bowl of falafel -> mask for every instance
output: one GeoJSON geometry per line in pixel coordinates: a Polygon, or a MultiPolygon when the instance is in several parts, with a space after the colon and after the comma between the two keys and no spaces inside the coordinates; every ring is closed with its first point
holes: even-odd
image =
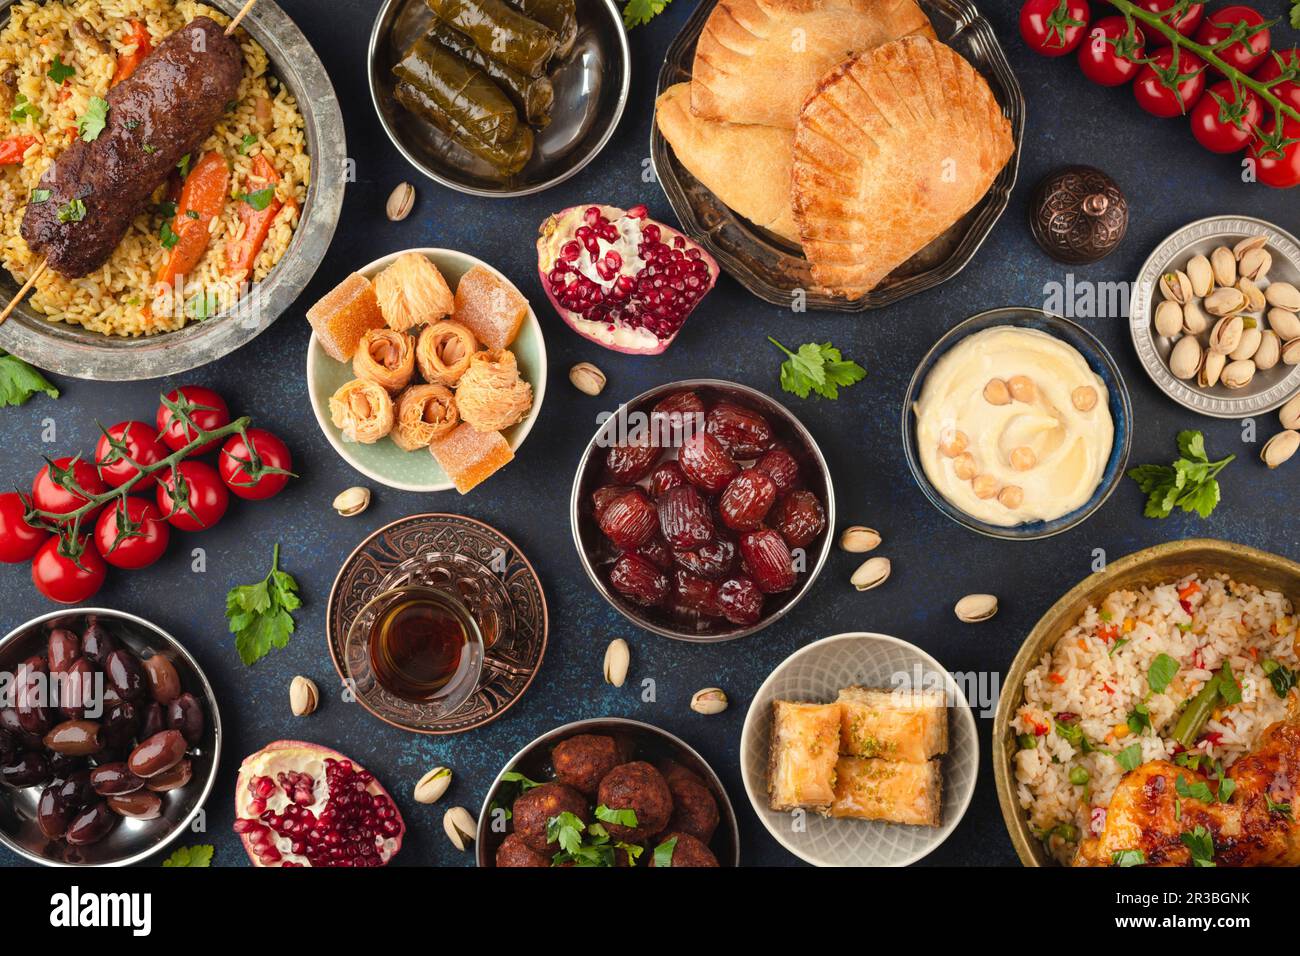
{"type": "Polygon", "coordinates": [[[490,787],[480,814],[476,844],[478,867],[714,867],[739,865],[739,833],[734,811],[721,782],[707,762],[682,739],[649,724],[625,718],[599,718],[564,724],[535,739],[510,760],[490,787]]]}

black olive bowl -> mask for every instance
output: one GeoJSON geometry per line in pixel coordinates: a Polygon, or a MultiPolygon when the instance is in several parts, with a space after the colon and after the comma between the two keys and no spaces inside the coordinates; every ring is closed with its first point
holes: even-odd
{"type": "Polygon", "coordinates": [[[162,816],[150,821],[122,818],[104,840],[80,847],[45,838],[36,821],[36,807],[44,785],[18,789],[0,784],[0,843],[29,862],[53,866],[123,866],[142,862],[182,837],[200,812],[215,783],[222,740],[221,718],[213,690],[201,667],[179,641],[153,623],[132,614],[111,609],[90,607],[56,610],[31,619],[0,638],[0,679],[4,682],[6,699],[14,671],[25,658],[45,653],[49,630],[62,625],[79,632],[91,616],[99,620],[119,643],[143,659],[162,653],[174,664],[183,689],[195,695],[204,712],[205,725],[199,745],[188,750],[194,774],[188,785],[160,795],[163,800],[162,816]]]}
{"type": "Polygon", "coordinates": [[[836,525],[835,494],[828,465],[811,433],[788,408],[760,391],[734,382],[710,379],[692,379],[663,384],[633,398],[601,425],[583,452],[572,487],[570,509],[572,534],[582,566],[600,594],[627,619],[642,628],[667,637],[697,643],[721,643],[754,634],[786,615],[809,592],[830,554],[836,525]],[[822,533],[805,549],[804,567],[791,591],[767,597],[761,618],[753,625],[735,625],[721,618],[696,623],[673,618],[666,609],[641,607],[616,592],[609,584],[608,573],[619,552],[600,530],[592,506],[592,492],[607,482],[604,472],[605,453],[615,440],[620,418],[627,415],[648,414],[655,404],[670,394],[687,390],[699,392],[707,405],[723,399],[761,414],[768,420],[777,439],[784,443],[801,465],[802,486],[816,495],[824,508],[826,523],[822,533]]]}
{"type": "Polygon", "coordinates": [[[625,718],[603,717],[567,723],[542,734],[522,749],[504,766],[487,791],[479,816],[475,841],[477,867],[495,867],[496,851],[509,831],[505,812],[512,802],[511,785],[502,778],[513,771],[539,783],[551,781],[554,777],[550,751],[561,741],[582,734],[612,736],[631,744],[632,760],[654,762],[666,759],[675,761],[701,778],[716,800],[719,812],[719,824],[709,845],[721,867],[738,867],[740,863],[739,829],[733,806],[718,776],[699,753],[677,736],[645,722],[625,718]]]}

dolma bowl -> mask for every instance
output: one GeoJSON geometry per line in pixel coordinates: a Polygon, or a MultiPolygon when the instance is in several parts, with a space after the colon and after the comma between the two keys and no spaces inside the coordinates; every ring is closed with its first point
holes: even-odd
{"type": "Polygon", "coordinates": [[[579,31],[572,52],[550,74],[556,92],[549,126],[536,133],[533,154],[522,171],[504,182],[491,176],[487,164],[469,155],[435,127],[404,109],[394,98],[395,80],[392,69],[409,45],[427,29],[434,17],[424,0],[386,0],[373,24],[368,51],[368,76],[371,98],[383,128],[397,150],[420,172],[442,185],[462,193],[489,198],[504,198],[537,194],[574,176],[600,153],[615,131],[627,102],[631,72],[630,52],[620,13],[612,0],[576,0],[579,31]]]}

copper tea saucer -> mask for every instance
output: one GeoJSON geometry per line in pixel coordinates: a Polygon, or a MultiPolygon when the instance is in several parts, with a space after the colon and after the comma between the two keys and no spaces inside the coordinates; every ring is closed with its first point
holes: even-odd
{"type": "Polygon", "coordinates": [[[345,559],[332,587],[326,613],[327,640],[332,661],[342,680],[352,685],[358,702],[378,718],[400,729],[429,734],[459,733],[490,723],[511,707],[526,691],[543,661],[548,631],[548,610],[539,578],[516,544],[495,529],[471,518],[448,514],[420,514],[400,519],[373,532],[345,559]],[[361,662],[366,659],[363,649],[348,647],[347,635],[354,619],[369,600],[382,591],[405,584],[422,584],[455,590],[479,622],[486,648],[482,679],[474,694],[450,715],[436,716],[428,706],[400,699],[377,684],[361,662]]]}

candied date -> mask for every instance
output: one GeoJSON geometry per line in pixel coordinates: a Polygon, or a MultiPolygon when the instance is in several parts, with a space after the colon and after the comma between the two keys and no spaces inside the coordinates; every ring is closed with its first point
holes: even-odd
{"type": "Polygon", "coordinates": [[[642,437],[610,448],[606,456],[606,470],[616,483],[631,484],[640,480],[649,474],[659,456],[659,449],[652,446],[648,437],[642,437]]]}
{"type": "Polygon", "coordinates": [[[754,466],[769,476],[776,486],[779,493],[785,494],[798,487],[800,480],[800,470],[798,462],[790,452],[783,448],[775,448],[765,453],[754,466]]]}
{"type": "Polygon", "coordinates": [[[760,526],[776,501],[777,491],[776,485],[768,475],[752,467],[743,471],[730,481],[723,492],[718,505],[720,515],[727,526],[738,531],[754,530],[760,526]]]}
{"type": "Polygon", "coordinates": [[[675,575],[677,603],[696,612],[713,617],[719,616],[720,612],[716,602],[717,584],[706,578],[696,576],[679,569],[675,575]]]}
{"type": "Polygon", "coordinates": [[[666,396],[653,406],[651,413],[652,430],[657,440],[666,447],[678,447],[685,437],[705,429],[705,405],[699,395],[688,390],[666,396]]]}
{"type": "Polygon", "coordinates": [[[722,491],[740,469],[715,437],[705,432],[690,436],[683,442],[679,455],[678,462],[688,481],[709,494],[715,494],[722,491]]]}
{"type": "Polygon", "coordinates": [[[633,488],[608,504],[601,515],[599,521],[601,531],[621,550],[634,551],[650,539],[656,530],[657,522],[654,506],[639,488],[633,488]]]}
{"type": "Polygon", "coordinates": [[[667,571],[672,570],[675,564],[672,550],[660,535],[653,535],[637,552],[662,570],[667,571]]]}
{"type": "Polygon", "coordinates": [[[791,548],[803,548],[812,542],[825,528],[826,522],[824,510],[818,498],[808,490],[796,490],[783,498],[777,507],[773,523],[791,548]]]}
{"type": "Polygon", "coordinates": [[[652,497],[658,498],[668,491],[686,484],[686,478],[680,466],[676,460],[671,460],[660,463],[650,474],[649,489],[652,497]]]}
{"type": "Polygon", "coordinates": [[[723,401],[714,406],[706,415],[706,429],[709,435],[713,435],[735,459],[754,460],[772,445],[773,437],[771,426],[763,416],[753,411],[730,402],[723,401]]]}
{"type": "Polygon", "coordinates": [[[669,545],[678,550],[687,550],[704,544],[712,539],[714,531],[713,521],[707,504],[696,489],[688,484],[667,492],[658,499],[656,507],[660,530],[669,545]]]}
{"type": "Polygon", "coordinates": [[[716,604],[723,617],[731,623],[743,626],[748,626],[757,623],[762,615],[764,596],[756,584],[750,578],[738,577],[728,579],[718,586],[716,594],[716,604]]]}
{"type": "Polygon", "coordinates": [[[662,604],[669,594],[670,583],[666,574],[640,555],[634,553],[621,555],[615,562],[610,571],[610,584],[618,593],[640,605],[650,607],[662,604]]]}
{"type": "Polygon", "coordinates": [[[736,547],[733,542],[723,539],[718,539],[693,550],[674,552],[673,558],[677,565],[691,574],[712,579],[722,578],[731,571],[735,563],[736,547]]]}
{"type": "Polygon", "coordinates": [[[592,503],[594,513],[599,521],[607,506],[615,500],[633,489],[631,485],[605,485],[595,490],[592,494],[592,503]]]}
{"type": "Polygon", "coordinates": [[[740,551],[745,564],[759,589],[765,593],[779,593],[793,588],[796,578],[791,553],[784,539],[777,531],[769,528],[743,533],[740,539],[740,551]]]}

